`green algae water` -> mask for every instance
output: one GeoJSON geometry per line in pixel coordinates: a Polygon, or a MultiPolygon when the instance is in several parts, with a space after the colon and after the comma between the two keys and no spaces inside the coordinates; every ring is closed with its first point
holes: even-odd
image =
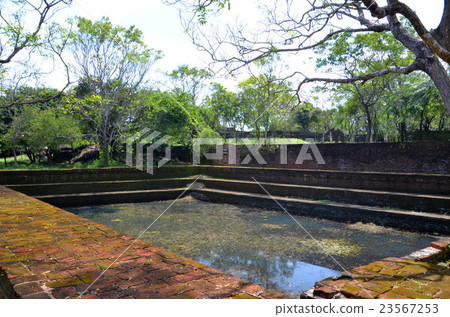
{"type": "Polygon", "coordinates": [[[137,237],[168,208],[171,203],[173,204],[150,228],[141,238],[149,242],[264,287],[276,290],[297,298],[302,290],[312,287],[316,281],[335,275],[345,270],[390,256],[404,256],[414,251],[428,246],[434,239],[428,236],[412,233],[402,232],[373,225],[349,224],[298,216],[294,216],[299,225],[286,213],[242,206],[204,202],[188,197],[175,202],[169,201],[129,204],[119,204],[73,208],[68,210],[83,217],[106,225],[131,236],[137,237]],[[306,233],[299,224],[311,234],[306,233]]]}

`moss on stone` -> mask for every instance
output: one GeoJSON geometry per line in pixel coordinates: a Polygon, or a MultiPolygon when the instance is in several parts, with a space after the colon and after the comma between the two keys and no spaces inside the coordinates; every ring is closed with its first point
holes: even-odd
{"type": "Polygon", "coordinates": [[[251,295],[247,293],[240,293],[242,294],[235,295],[230,298],[234,299],[259,299],[258,297],[251,295]]]}
{"type": "Polygon", "coordinates": [[[74,286],[79,285],[84,283],[79,279],[75,277],[71,277],[73,278],[68,278],[52,281],[46,283],[46,286],[50,288],[60,288],[70,286],[74,286]]]}

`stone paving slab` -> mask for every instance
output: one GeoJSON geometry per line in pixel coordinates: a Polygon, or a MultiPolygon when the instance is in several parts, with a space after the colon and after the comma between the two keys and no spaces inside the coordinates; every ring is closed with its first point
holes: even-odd
{"type": "Polygon", "coordinates": [[[83,218],[0,185],[0,298],[76,298],[83,294],[81,298],[177,298],[181,299],[206,298],[290,298],[284,294],[258,286],[146,242],[139,240],[130,247],[134,239],[108,227],[83,218]],[[86,291],[93,281],[96,282],[86,291]],[[119,260],[114,261],[123,253],[119,260]]]}
{"type": "Polygon", "coordinates": [[[354,298],[361,299],[368,298],[391,299],[430,299],[434,298],[445,299],[450,298],[450,270],[448,262],[443,262],[442,259],[448,261],[450,239],[446,238],[440,241],[432,242],[430,247],[415,252],[407,256],[399,258],[391,257],[349,270],[351,277],[346,275],[338,279],[328,278],[316,283],[314,287],[302,293],[301,298],[354,298]]]}

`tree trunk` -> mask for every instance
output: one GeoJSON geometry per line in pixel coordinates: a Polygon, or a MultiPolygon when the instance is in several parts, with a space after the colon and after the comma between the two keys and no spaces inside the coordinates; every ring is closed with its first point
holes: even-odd
{"type": "Polygon", "coordinates": [[[258,125],[258,121],[256,121],[255,124],[256,135],[258,142],[260,139],[260,130],[258,125]]]}
{"type": "Polygon", "coordinates": [[[447,112],[450,113],[450,77],[445,69],[436,56],[431,57],[433,58],[429,58],[428,66],[424,67],[424,71],[429,75],[436,86],[440,94],[447,109],[447,112]]]}
{"type": "Polygon", "coordinates": [[[13,139],[13,144],[12,142],[13,148],[12,146],[14,161],[14,165],[18,165],[17,157],[16,148],[16,141],[17,140],[13,139]]]}
{"type": "Polygon", "coordinates": [[[420,117],[419,130],[419,140],[422,141],[423,139],[423,124],[424,112],[423,109],[420,113],[420,117]]]}
{"type": "Polygon", "coordinates": [[[29,147],[25,146],[25,152],[30,161],[31,164],[36,162],[36,158],[33,154],[28,148],[29,147]]]}
{"type": "Polygon", "coordinates": [[[406,124],[405,122],[401,122],[400,125],[400,142],[406,142],[406,124]]]}
{"type": "Polygon", "coordinates": [[[372,119],[368,111],[366,110],[367,121],[366,132],[367,132],[365,142],[367,143],[371,143],[372,141],[372,119]]]}
{"type": "Polygon", "coordinates": [[[104,118],[103,117],[102,124],[102,138],[103,144],[102,148],[103,154],[103,163],[104,167],[109,167],[109,157],[108,153],[109,147],[109,142],[107,132],[107,120],[104,118]]]}
{"type": "Polygon", "coordinates": [[[269,116],[268,111],[266,115],[265,130],[265,137],[264,144],[267,144],[268,132],[269,120],[269,116]]]}
{"type": "Polygon", "coordinates": [[[46,149],[45,151],[48,159],[48,163],[51,165],[53,165],[53,163],[52,154],[50,149],[46,149]]]}
{"type": "Polygon", "coordinates": [[[379,133],[378,120],[376,114],[376,112],[374,117],[373,124],[373,139],[372,141],[376,143],[378,142],[378,136],[379,138],[378,133],[379,133]]]}
{"type": "Polygon", "coordinates": [[[103,153],[104,163],[103,161],[104,167],[109,167],[109,162],[108,147],[109,149],[108,143],[106,139],[106,137],[103,142],[103,153]]]}
{"type": "Polygon", "coordinates": [[[438,129],[440,131],[444,130],[444,129],[446,118],[445,116],[441,116],[439,120],[439,124],[438,129]]]}
{"type": "Polygon", "coordinates": [[[439,25],[436,29],[431,31],[432,36],[437,40],[437,42],[448,50],[450,50],[450,0],[445,0],[443,13],[440,24],[439,25]]]}

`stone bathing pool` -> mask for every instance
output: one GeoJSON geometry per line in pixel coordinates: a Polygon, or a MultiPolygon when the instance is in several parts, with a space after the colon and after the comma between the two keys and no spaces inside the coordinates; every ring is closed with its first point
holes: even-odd
{"type": "Polygon", "coordinates": [[[315,282],[339,273],[345,269],[349,269],[391,256],[404,256],[418,249],[428,246],[435,237],[396,230],[368,224],[348,224],[326,220],[297,216],[293,217],[312,235],[313,239],[286,213],[250,207],[197,201],[190,196],[176,201],[164,201],[145,203],[117,204],[72,208],[65,208],[78,215],[106,225],[131,236],[137,237],[173,203],[171,207],[142,235],[141,239],[261,286],[279,291],[293,297],[298,297],[302,291],[313,286],[315,282]]]}

